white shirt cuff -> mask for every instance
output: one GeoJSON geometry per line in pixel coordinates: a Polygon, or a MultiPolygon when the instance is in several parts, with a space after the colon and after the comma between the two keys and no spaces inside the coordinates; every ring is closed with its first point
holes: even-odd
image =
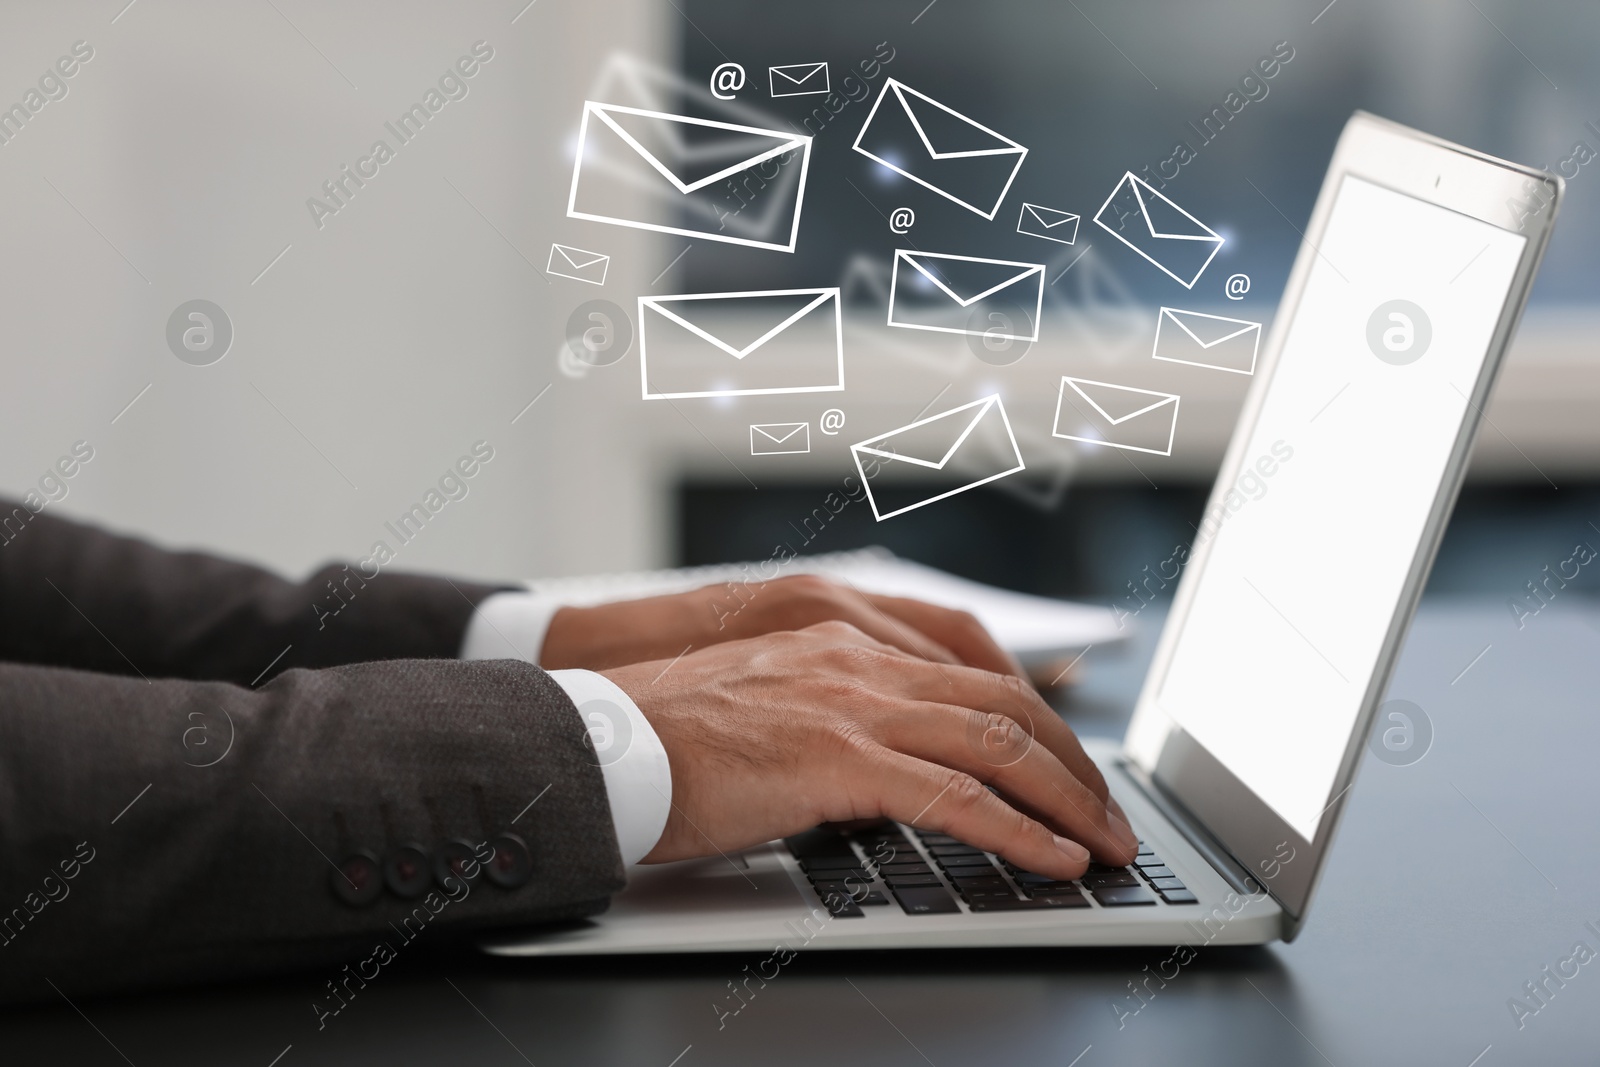
{"type": "Polygon", "coordinates": [[[558,670],[549,673],[576,704],[592,740],[601,768],[623,865],[637,864],[659,841],[668,820],[672,784],[667,754],[652,726],[627,694],[603,675],[585,670],[558,670]]]}
{"type": "MultiPolygon", "coordinates": [[[[634,865],[653,848],[663,833],[670,810],[671,784],[670,768],[665,750],[651,725],[629,696],[603,675],[584,670],[559,670],[548,673],[576,705],[593,742],[601,770],[623,864],[634,865]]],[[[551,620],[565,602],[539,594],[513,591],[493,594],[479,604],[464,635],[460,659],[518,659],[537,664],[551,620]]]]}
{"type": "Polygon", "coordinates": [[[554,616],[565,604],[561,600],[529,592],[507,591],[493,594],[479,603],[466,629],[459,658],[466,660],[491,659],[517,659],[539,664],[546,635],[554,616]]]}

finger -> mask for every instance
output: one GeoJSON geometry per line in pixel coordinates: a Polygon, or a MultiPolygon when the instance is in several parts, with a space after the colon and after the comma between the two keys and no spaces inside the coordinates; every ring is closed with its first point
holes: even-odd
{"type": "Polygon", "coordinates": [[[875,738],[887,748],[969,775],[1002,791],[1008,800],[1055,831],[1087,847],[1097,857],[1120,866],[1134,862],[1138,840],[1110,814],[1107,805],[1067,769],[1055,755],[1031,737],[1017,720],[1007,716],[952,705],[901,703],[876,722],[875,738]]]}
{"type": "Polygon", "coordinates": [[[918,828],[945,833],[982,850],[998,854],[1024,869],[1067,879],[1080,878],[1087,870],[1091,853],[1080,844],[1052,832],[1049,828],[993,795],[979,780],[967,774],[882,748],[865,771],[869,780],[855,784],[873,791],[877,806],[885,816],[918,828]]]}
{"type": "MultiPolygon", "coordinates": [[[[893,655],[895,661],[920,664],[943,663],[953,668],[960,665],[950,652],[931,642],[921,645],[893,628],[874,623],[872,619],[854,615],[850,618],[833,617],[805,626],[802,632],[820,637],[833,644],[868,648],[874,651],[893,655]]],[[[846,611],[837,614],[852,614],[846,611]]]]}
{"type": "Polygon", "coordinates": [[[1018,660],[998,644],[976,617],[967,612],[954,610],[913,599],[869,594],[863,594],[868,601],[887,614],[910,624],[951,650],[967,665],[990,671],[1026,678],[1027,674],[1018,660]]]}
{"type": "Polygon", "coordinates": [[[1109,817],[1109,830],[1123,842],[1137,847],[1137,838],[1124,819],[1106,812],[1104,802],[1110,793],[1100,770],[1085,753],[1075,734],[1028,684],[1013,676],[996,674],[967,667],[941,667],[934,671],[916,663],[885,664],[885,674],[894,676],[899,695],[933,704],[949,704],[1004,715],[1019,722],[1030,736],[1052,753],[1078,782],[1082,783],[1097,800],[1092,813],[1109,817]]]}

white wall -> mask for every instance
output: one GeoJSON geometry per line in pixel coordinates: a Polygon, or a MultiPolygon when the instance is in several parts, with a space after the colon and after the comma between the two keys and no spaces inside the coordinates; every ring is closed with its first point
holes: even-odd
{"type": "Polygon", "coordinates": [[[97,455],[74,479],[58,511],[299,571],[328,556],[360,554],[478,438],[492,442],[497,456],[400,556],[399,566],[503,576],[648,562],[665,551],[662,481],[614,430],[629,392],[617,367],[575,381],[556,369],[562,322],[580,300],[602,294],[623,303],[667,262],[634,231],[605,228],[615,272],[604,293],[542,274],[551,241],[585,238],[563,217],[571,137],[590,79],[617,50],[649,57],[667,41],[656,6],[616,0],[533,4],[513,25],[520,3],[217,3],[146,0],[116,16],[121,3],[6,5],[0,47],[0,100],[18,99],[76,40],[88,41],[95,54],[0,152],[0,281],[5,399],[0,415],[0,492],[21,494],[78,438],[90,440],[97,455]],[[305,203],[344,164],[355,164],[384,129],[480,39],[495,52],[453,100],[319,231],[305,203]],[[186,366],[166,348],[165,322],[178,303],[199,297],[219,303],[236,326],[232,351],[211,367],[186,366]],[[513,426],[510,420],[547,384],[551,391],[513,426]]]}

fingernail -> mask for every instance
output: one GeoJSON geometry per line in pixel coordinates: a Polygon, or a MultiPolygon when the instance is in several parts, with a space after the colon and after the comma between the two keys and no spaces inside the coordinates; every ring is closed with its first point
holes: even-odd
{"type": "Polygon", "coordinates": [[[1138,845],[1138,839],[1127,822],[1115,814],[1108,811],[1108,824],[1117,840],[1126,847],[1137,849],[1138,845]]]}
{"type": "Polygon", "coordinates": [[[1090,855],[1089,851],[1075,842],[1055,835],[1054,842],[1057,848],[1073,862],[1088,862],[1090,855]]]}

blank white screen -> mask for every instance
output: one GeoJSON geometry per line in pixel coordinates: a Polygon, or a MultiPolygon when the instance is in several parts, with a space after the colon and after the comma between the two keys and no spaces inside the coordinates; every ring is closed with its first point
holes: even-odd
{"type": "MultiPolygon", "coordinates": [[[[1243,460],[1247,477],[1216,531],[1157,700],[1160,707],[1308,841],[1314,837],[1405,581],[1525,244],[1524,237],[1347,175],[1341,187],[1243,460]],[[1431,342],[1414,362],[1398,366],[1375,355],[1368,342],[1369,321],[1380,306],[1398,299],[1413,302],[1431,324],[1431,342]]],[[[1394,345],[1405,344],[1404,322],[1382,316],[1394,345]]]]}

